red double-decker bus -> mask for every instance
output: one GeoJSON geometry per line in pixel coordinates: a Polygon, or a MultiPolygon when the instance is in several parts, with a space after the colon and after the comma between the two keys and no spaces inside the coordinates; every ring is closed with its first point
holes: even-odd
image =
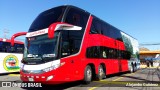
{"type": "Polygon", "coordinates": [[[74,81],[78,80],[82,80],[87,84],[95,78],[98,80],[104,79],[106,75],[122,72],[129,71],[133,72],[139,68],[139,63],[138,44],[137,40],[132,37],[100,19],[84,10],[81,9],[74,6],[67,5],[65,6],[61,6],[50,9],[43,12],[37,17],[31,25],[29,30],[26,35],[24,55],[22,62],[23,64],[20,73],[20,77],[22,81],[29,81],[49,83],[58,83],[74,81]]]}

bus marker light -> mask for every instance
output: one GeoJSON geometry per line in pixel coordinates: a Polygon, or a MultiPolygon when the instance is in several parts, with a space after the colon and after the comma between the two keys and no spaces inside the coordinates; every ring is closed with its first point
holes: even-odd
{"type": "Polygon", "coordinates": [[[40,77],[43,78],[45,78],[45,76],[40,77]]]}
{"type": "Polygon", "coordinates": [[[63,62],[59,65],[62,66],[66,63],[64,62],[63,62]]]}
{"type": "Polygon", "coordinates": [[[53,77],[53,75],[52,75],[48,77],[47,77],[46,81],[48,81],[52,79],[53,77]]]}

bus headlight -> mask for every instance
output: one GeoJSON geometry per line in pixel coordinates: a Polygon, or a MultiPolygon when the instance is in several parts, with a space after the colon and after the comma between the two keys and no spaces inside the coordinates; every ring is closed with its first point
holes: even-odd
{"type": "Polygon", "coordinates": [[[20,66],[20,70],[23,70],[24,66],[25,65],[21,63],[20,66]]]}
{"type": "Polygon", "coordinates": [[[38,74],[51,71],[52,70],[54,70],[60,67],[61,66],[65,65],[65,62],[61,62],[63,63],[53,65],[50,67],[44,68],[46,69],[36,70],[24,70],[23,66],[24,68],[24,65],[21,66],[21,70],[25,73],[31,73],[38,74]]]}

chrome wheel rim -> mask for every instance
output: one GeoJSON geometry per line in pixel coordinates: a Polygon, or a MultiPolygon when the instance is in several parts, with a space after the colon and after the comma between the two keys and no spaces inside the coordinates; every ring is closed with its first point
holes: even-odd
{"type": "Polygon", "coordinates": [[[87,71],[87,79],[90,80],[91,80],[92,74],[91,70],[89,68],[87,71]]]}

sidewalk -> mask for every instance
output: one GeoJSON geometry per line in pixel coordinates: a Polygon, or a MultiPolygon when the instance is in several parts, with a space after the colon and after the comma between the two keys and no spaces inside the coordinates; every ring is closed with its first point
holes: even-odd
{"type": "Polygon", "coordinates": [[[160,69],[160,66],[156,66],[150,67],[152,66],[148,67],[146,66],[148,65],[140,65],[140,68],[156,68],[160,69]]]}

